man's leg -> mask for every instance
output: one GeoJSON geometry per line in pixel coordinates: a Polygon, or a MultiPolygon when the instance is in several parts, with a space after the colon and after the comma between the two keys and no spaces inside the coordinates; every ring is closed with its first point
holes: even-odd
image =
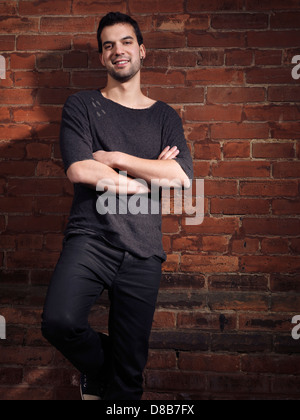
{"type": "Polygon", "coordinates": [[[123,259],[124,253],[112,250],[96,239],[88,236],[79,235],[70,238],[66,243],[55,271],[48,291],[43,314],[42,331],[45,338],[53,345],[82,373],[96,375],[102,372],[105,357],[104,350],[104,337],[95,332],[87,323],[91,308],[106,287],[109,287],[123,259]]]}
{"type": "Polygon", "coordinates": [[[143,372],[147,362],[148,356],[149,340],[161,277],[161,262],[158,258],[140,259],[126,253],[123,263],[113,284],[110,293],[111,305],[109,325],[112,350],[112,368],[108,390],[104,398],[106,400],[140,400],[143,393],[143,372]]]}

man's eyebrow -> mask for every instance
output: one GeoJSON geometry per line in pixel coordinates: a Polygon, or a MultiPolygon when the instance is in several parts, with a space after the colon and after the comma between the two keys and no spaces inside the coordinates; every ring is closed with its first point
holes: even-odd
{"type": "MultiPolygon", "coordinates": [[[[123,38],[122,37],[121,41],[128,40],[128,39],[133,40],[135,39],[131,36],[127,36],[123,38]]],[[[114,42],[112,41],[107,41],[103,43],[103,46],[110,44],[114,44],[114,42]]]]}

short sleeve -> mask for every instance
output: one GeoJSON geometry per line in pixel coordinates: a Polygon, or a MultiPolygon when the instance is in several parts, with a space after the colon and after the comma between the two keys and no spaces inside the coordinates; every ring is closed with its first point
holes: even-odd
{"type": "Polygon", "coordinates": [[[180,165],[187,175],[189,179],[193,180],[193,163],[191,155],[185,138],[183,126],[181,119],[175,110],[167,105],[164,120],[162,134],[162,150],[168,146],[172,147],[177,146],[180,152],[175,161],[180,164],[180,165]]]}
{"type": "Polygon", "coordinates": [[[73,163],[81,161],[93,159],[93,141],[90,128],[87,109],[80,97],[75,94],[69,97],[63,109],[60,133],[60,147],[65,169],[66,172],[73,163]]]}

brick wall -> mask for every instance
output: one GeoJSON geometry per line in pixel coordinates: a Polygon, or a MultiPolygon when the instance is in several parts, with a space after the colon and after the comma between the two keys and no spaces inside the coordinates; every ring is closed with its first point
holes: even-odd
{"type": "MultiPolygon", "coordinates": [[[[300,149],[300,81],[292,78],[292,58],[300,53],[300,8],[298,0],[100,0],[0,0],[0,53],[6,58],[7,78],[0,81],[0,312],[7,322],[7,340],[0,341],[0,399],[78,399],[78,373],[42,339],[39,324],[46,288],[60,252],[62,237],[72,198],[72,187],[63,173],[57,138],[62,106],[68,96],[79,90],[105,86],[105,73],[99,66],[95,33],[100,18],[109,10],[129,12],[140,22],[148,51],[143,77],[143,89],[149,96],[169,102],[182,116],[188,141],[193,154],[196,179],[205,179],[205,220],[201,226],[187,226],[182,216],[164,216],[164,244],[168,254],[151,342],[149,365],[145,373],[146,399],[205,399],[300,398],[300,342],[292,339],[292,317],[300,313],[300,203],[299,199],[300,149]]],[[[106,329],[108,300],[105,296],[92,311],[91,323],[106,329]]]]}

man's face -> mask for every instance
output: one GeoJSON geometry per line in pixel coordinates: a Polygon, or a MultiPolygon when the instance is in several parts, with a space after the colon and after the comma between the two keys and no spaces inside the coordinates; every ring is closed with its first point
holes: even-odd
{"type": "Polygon", "coordinates": [[[107,70],[110,76],[119,82],[124,83],[132,79],[141,69],[141,59],[145,57],[146,53],[144,45],[139,46],[134,29],[130,24],[117,24],[116,25],[107,27],[102,31],[101,37],[103,52],[100,56],[102,64],[107,70]]]}

